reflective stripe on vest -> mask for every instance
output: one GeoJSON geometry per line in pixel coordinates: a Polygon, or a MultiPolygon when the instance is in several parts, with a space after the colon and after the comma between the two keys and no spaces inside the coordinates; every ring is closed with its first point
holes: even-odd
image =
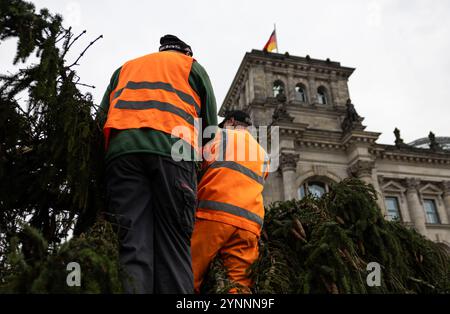
{"type": "Polygon", "coordinates": [[[142,128],[150,128],[161,131],[171,135],[176,128],[178,132],[176,135],[184,140],[198,152],[199,144],[198,119],[201,111],[201,102],[199,97],[189,84],[189,77],[193,61],[191,57],[175,52],[166,51],[148,55],[125,63],[121,70],[117,87],[110,93],[110,105],[106,122],[104,127],[105,143],[107,147],[111,128],[120,130],[142,128]]]}
{"type": "Polygon", "coordinates": [[[257,215],[243,208],[233,205],[226,203],[208,200],[200,200],[197,207],[208,209],[222,211],[238,216],[243,217],[247,219],[256,223],[262,227],[263,223],[263,219],[262,219],[257,215]]]}
{"type": "Polygon", "coordinates": [[[241,173],[252,179],[262,185],[264,184],[264,177],[260,176],[250,169],[238,163],[231,161],[215,161],[208,167],[211,168],[227,168],[241,173]]]}
{"type": "Polygon", "coordinates": [[[195,100],[193,97],[177,89],[173,88],[171,84],[162,82],[137,82],[129,81],[125,87],[120,89],[114,93],[112,100],[113,100],[120,96],[125,89],[130,89],[134,90],[143,89],[159,89],[164,90],[168,92],[172,92],[176,94],[185,102],[195,107],[198,116],[200,116],[201,109],[199,104],[195,100]]]}
{"type": "Polygon", "coordinates": [[[183,119],[190,124],[194,126],[194,117],[183,110],[169,103],[165,102],[161,102],[153,100],[145,101],[127,101],[119,100],[114,107],[120,109],[144,110],[151,109],[156,109],[167,112],[175,114],[183,119]]]}

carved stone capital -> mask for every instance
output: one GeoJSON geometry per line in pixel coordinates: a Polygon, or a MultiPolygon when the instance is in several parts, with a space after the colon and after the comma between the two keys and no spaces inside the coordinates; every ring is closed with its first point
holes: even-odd
{"type": "Polygon", "coordinates": [[[383,186],[386,180],[384,176],[382,175],[378,175],[378,182],[380,186],[383,186]]]}
{"type": "Polygon", "coordinates": [[[359,160],[349,167],[348,171],[350,176],[357,177],[371,176],[372,175],[372,171],[375,165],[374,161],[369,161],[359,160]]]}
{"type": "Polygon", "coordinates": [[[450,195],[450,181],[443,181],[442,184],[442,188],[444,192],[444,195],[450,195]]]}
{"type": "Polygon", "coordinates": [[[294,170],[295,171],[299,158],[298,154],[290,153],[282,153],[280,156],[280,167],[282,171],[290,170],[294,170]]]}
{"type": "Polygon", "coordinates": [[[416,178],[408,178],[405,180],[406,186],[408,191],[417,191],[419,187],[420,183],[420,179],[416,178]]]}

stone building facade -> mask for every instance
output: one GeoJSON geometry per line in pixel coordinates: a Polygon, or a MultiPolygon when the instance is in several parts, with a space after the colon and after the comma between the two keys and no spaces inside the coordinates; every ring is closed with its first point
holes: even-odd
{"type": "Polygon", "coordinates": [[[420,141],[421,145],[405,144],[396,128],[396,145],[383,145],[376,142],[381,133],[368,131],[363,124],[364,118],[360,117],[351,102],[347,83],[354,69],[342,66],[338,62],[301,57],[253,50],[245,55],[219,112],[222,117],[227,110],[239,109],[247,111],[251,116],[255,126],[279,126],[279,170],[271,173],[266,183],[264,191],[265,203],[302,197],[309,193],[320,195],[326,192],[331,184],[350,176],[355,176],[374,186],[378,195],[378,203],[386,219],[400,219],[404,224],[412,227],[432,240],[450,245],[450,153],[449,146],[440,144],[444,138],[437,138],[431,133],[427,141],[420,141]]]}

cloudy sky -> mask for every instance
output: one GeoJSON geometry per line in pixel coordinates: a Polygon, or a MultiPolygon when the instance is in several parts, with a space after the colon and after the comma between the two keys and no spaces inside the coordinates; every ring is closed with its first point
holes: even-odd
{"type": "MultiPolygon", "coordinates": [[[[322,59],[329,58],[356,69],[349,82],[351,97],[360,115],[364,116],[367,130],[382,132],[379,143],[394,143],[393,128],[399,127],[406,142],[425,136],[432,130],[439,136],[450,136],[450,0],[359,0],[271,1],[261,0],[247,1],[224,0],[156,1],[130,0],[126,1],[86,0],[34,0],[34,4],[39,8],[45,7],[64,16],[66,25],[72,25],[76,31],[87,30],[87,34],[73,50],[72,59],[94,38],[103,33],[104,38],[93,46],[82,60],[78,70],[83,82],[97,86],[92,92],[96,101],[100,101],[113,71],[129,59],[158,50],[160,36],[168,33],[177,35],[192,46],[196,59],[208,70],[220,106],[245,53],[254,49],[262,49],[276,23],[280,52],[322,59]]],[[[0,72],[4,73],[13,57],[15,42],[8,41],[0,47],[0,72]]]]}

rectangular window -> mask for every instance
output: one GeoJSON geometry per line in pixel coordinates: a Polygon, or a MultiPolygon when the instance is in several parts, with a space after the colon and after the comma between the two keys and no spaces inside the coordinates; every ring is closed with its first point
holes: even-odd
{"type": "Polygon", "coordinates": [[[387,210],[388,217],[386,218],[390,221],[397,220],[401,221],[401,217],[399,209],[399,205],[398,202],[397,197],[386,197],[385,200],[385,202],[387,210]]]}
{"type": "Polygon", "coordinates": [[[439,224],[440,222],[435,201],[432,199],[424,199],[423,204],[424,202],[424,207],[426,215],[426,222],[430,224],[439,224]]]}

